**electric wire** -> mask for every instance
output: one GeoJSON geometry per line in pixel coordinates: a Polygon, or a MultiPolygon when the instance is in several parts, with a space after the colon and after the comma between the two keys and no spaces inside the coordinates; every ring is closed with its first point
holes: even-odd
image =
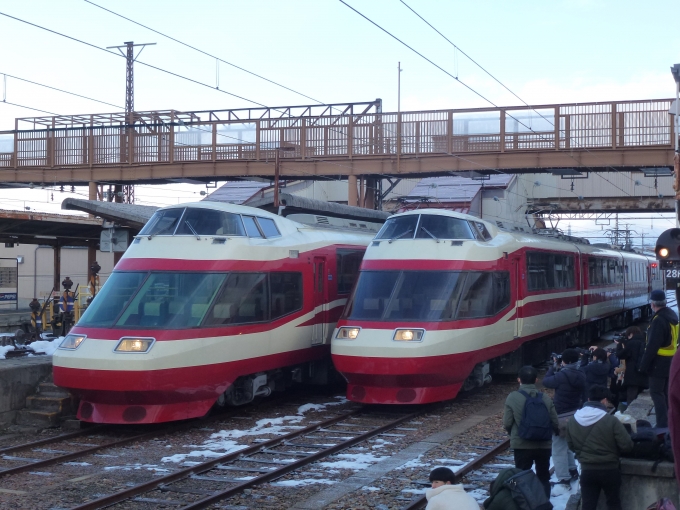
{"type": "Polygon", "coordinates": [[[26,106],[4,100],[0,102],[0,104],[5,104],[19,107],[24,108],[30,110],[37,111],[42,113],[46,113],[50,115],[59,116],[59,114],[52,112],[47,111],[40,109],[35,108],[26,106]]]}
{"type": "MultiPolygon", "coordinates": [[[[496,108],[500,108],[495,103],[485,96],[471,87],[455,76],[422,54],[393,34],[344,1],[345,0],[338,0],[344,5],[385,33],[437,68],[472,92],[476,95],[496,108]]],[[[515,120],[521,125],[544,140],[549,141],[549,140],[526,124],[514,116],[506,112],[506,116],[515,120]]],[[[596,174],[617,189],[629,196],[633,196],[598,173],[596,174]]],[[[581,164],[573,155],[569,154],[569,157],[578,163],[578,165],[589,170],[593,170],[591,168],[581,164]]],[[[406,4],[405,5],[415,14],[424,21],[432,28],[439,33],[436,29],[406,4]]],[[[609,166],[614,172],[619,172],[616,168],[609,166]]],[[[586,147],[581,147],[588,152],[593,153],[586,147]]],[[[532,107],[527,104],[528,107],[535,111],[532,107]]],[[[540,112],[536,112],[541,116],[540,112]]],[[[554,123],[550,123],[554,127],[554,123]]]]}
{"type": "Polygon", "coordinates": [[[282,84],[253,72],[246,69],[207,52],[150,27],[95,3],[89,0],[83,0],[92,5],[130,22],[153,32],[159,35],[198,52],[242,71],[277,86],[323,105],[326,103],[282,84]]]}
{"type": "MultiPolygon", "coordinates": [[[[194,79],[153,65],[142,61],[137,60],[136,63],[193,83],[231,96],[263,107],[268,108],[267,106],[261,103],[227,91],[222,89],[216,89],[212,86],[194,79]]],[[[121,58],[126,58],[121,54],[82,40],[25,20],[0,11],[0,15],[51,33],[88,46],[121,58]]]]}
{"type": "Polygon", "coordinates": [[[55,87],[16,76],[5,73],[0,73],[8,77],[21,81],[32,84],[49,89],[85,99],[103,104],[117,108],[124,109],[124,107],[93,98],[72,92],[55,87]]]}

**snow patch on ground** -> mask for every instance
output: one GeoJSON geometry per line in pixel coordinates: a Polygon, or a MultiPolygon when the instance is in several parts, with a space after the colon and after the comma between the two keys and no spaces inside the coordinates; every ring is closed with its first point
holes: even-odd
{"type": "Polygon", "coordinates": [[[0,349],[0,359],[5,359],[6,355],[6,353],[15,349],[15,347],[11,345],[7,345],[9,346],[1,346],[0,349]]]}
{"type": "Polygon", "coordinates": [[[419,467],[424,467],[429,465],[429,463],[427,462],[421,462],[422,455],[419,455],[418,457],[403,464],[397,468],[395,469],[407,469],[419,467]]]}
{"type": "Polygon", "coordinates": [[[290,487],[317,484],[331,485],[337,483],[334,481],[323,479],[303,479],[301,480],[289,480],[277,482],[270,484],[273,486],[277,486],[290,487]]]}
{"type": "MultiPolygon", "coordinates": [[[[273,418],[267,418],[257,421],[255,427],[245,430],[223,430],[217,433],[211,434],[210,438],[214,440],[245,437],[246,436],[253,436],[270,434],[275,435],[284,435],[296,429],[304,428],[305,427],[293,425],[293,424],[302,422],[303,416],[299,415],[295,416],[288,416],[273,418]]],[[[210,442],[206,442],[203,446],[210,447],[210,442]]]]}
{"type": "Polygon", "coordinates": [[[67,463],[63,463],[63,465],[74,466],[89,466],[92,464],[85,462],[65,462],[67,463]]]}
{"type": "Polygon", "coordinates": [[[467,491],[469,495],[471,495],[477,502],[481,504],[486,499],[489,497],[489,493],[487,490],[481,489],[473,489],[475,490],[467,491]]]}
{"type": "Polygon", "coordinates": [[[51,341],[43,340],[39,340],[32,343],[27,346],[31,348],[36,352],[44,353],[47,355],[52,355],[56,350],[61,343],[64,337],[60,337],[51,341]]]}
{"type": "Polygon", "coordinates": [[[378,457],[370,453],[366,454],[339,454],[332,457],[334,459],[341,459],[332,461],[319,463],[320,465],[327,468],[344,469],[351,469],[356,471],[365,469],[371,465],[387,458],[387,456],[383,457],[378,457]]]}
{"type": "Polygon", "coordinates": [[[211,448],[204,450],[197,450],[184,454],[177,454],[162,458],[161,461],[165,463],[170,462],[178,463],[183,461],[188,457],[200,457],[215,458],[223,456],[227,454],[241,450],[247,447],[246,445],[240,445],[233,441],[223,441],[219,442],[212,442],[213,446],[211,448]],[[213,451],[215,450],[222,450],[220,451],[213,451]]]}
{"type": "Polygon", "coordinates": [[[380,491],[381,489],[377,487],[367,486],[365,486],[360,489],[373,492],[380,491]]]}
{"type": "Polygon", "coordinates": [[[349,401],[344,397],[335,397],[339,400],[336,402],[330,402],[322,404],[307,404],[303,405],[298,408],[297,414],[302,415],[310,410],[319,411],[323,410],[330,406],[335,406],[344,404],[349,401]]]}
{"type": "Polygon", "coordinates": [[[405,493],[415,494],[417,495],[421,494],[425,494],[426,490],[429,490],[427,489],[404,489],[400,492],[405,493]]]}
{"type": "Polygon", "coordinates": [[[110,466],[104,467],[104,471],[113,471],[120,470],[124,471],[141,470],[143,469],[154,472],[160,472],[165,473],[170,471],[166,469],[161,468],[156,465],[148,464],[142,464],[137,463],[133,464],[130,464],[118,466],[110,466]]]}
{"type": "Polygon", "coordinates": [[[374,443],[371,447],[373,449],[378,449],[383,448],[388,445],[394,444],[393,442],[387,441],[381,438],[378,438],[374,440],[375,445],[374,443]]]}

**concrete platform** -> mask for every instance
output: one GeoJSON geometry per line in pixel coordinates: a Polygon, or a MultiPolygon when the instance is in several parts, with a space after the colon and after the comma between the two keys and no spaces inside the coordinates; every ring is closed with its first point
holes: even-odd
{"type": "Polygon", "coordinates": [[[0,360],[0,427],[9,425],[13,423],[19,410],[24,409],[26,405],[26,398],[34,393],[39,383],[52,375],[52,356],[41,356],[28,357],[0,360]]]}

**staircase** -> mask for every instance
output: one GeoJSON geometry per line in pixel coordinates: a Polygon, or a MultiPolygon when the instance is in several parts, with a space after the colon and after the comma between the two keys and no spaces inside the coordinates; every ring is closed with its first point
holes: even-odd
{"type": "Polygon", "coordinates": [[[75,414],[76,406],[75,399],[64,389],[55,386],[51,380],[39,384],[36,395],[27,397],[26,400],[26,408],[17,413],[16,423],[18,426],[44,428],[59,426],[63,419],[75,414]]]}

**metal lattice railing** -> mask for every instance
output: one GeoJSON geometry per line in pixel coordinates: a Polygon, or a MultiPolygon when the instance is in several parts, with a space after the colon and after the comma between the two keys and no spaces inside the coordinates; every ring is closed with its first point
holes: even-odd
{"type": "Polygon", "coordinates": [[[17,126],[27,124],[37,129],[19,129],[0,133],[0,168],[97,166],[126,164],[134,165],[224,161],[261,161],[274,159],[277,147],[293,147],[290,151],[282,152],[281,157],[291,159],[370,157],[381,158],[397,154],[406,155],[493,153],[520,151],[615,149],[671,146],[673,137],[672,119],[668,112],[672,100],[637,101],[543,106],[533,108],[519,107],[392,113],[368,110],[377,103],[360,103],[367,106],[363,111],[355,105],[319,109],[320,115],[311,107],[286,107],[274,109],[233,110],[221,112],[136,112],[131,127],[119,113],[71,117],[46,117],[17,120],[17,126]]]}

